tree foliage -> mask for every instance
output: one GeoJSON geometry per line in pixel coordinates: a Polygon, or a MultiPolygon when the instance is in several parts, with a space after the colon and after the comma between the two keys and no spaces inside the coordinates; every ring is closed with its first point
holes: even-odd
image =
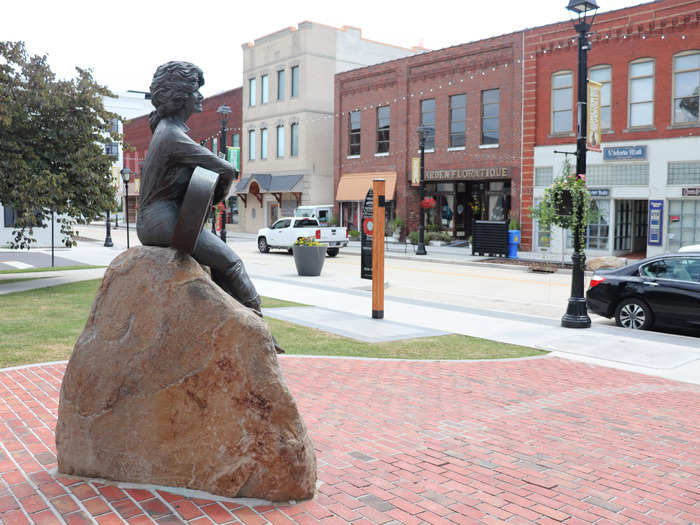
{"type": "Polygon", "coordinates": [[[33,241],[33,229],[49,223],[54,212],[69,245],[75,244],[73,225],[97,219],[105,210],[114,208],[115,190],[110,173],[112,160],[105,152],[104,144],[121,140],[111,125],[118,116],[104,109],[103,96],[113,96],[107,88],[96,83],[90,71],[76,68],[77,76],[68,80],[59,80],[51,70],[45,56],[29,56],[23,42],[0,42],[0,200],[4,206],[14,208],[16,217],[11,248],[28,248],[33,241]]]}

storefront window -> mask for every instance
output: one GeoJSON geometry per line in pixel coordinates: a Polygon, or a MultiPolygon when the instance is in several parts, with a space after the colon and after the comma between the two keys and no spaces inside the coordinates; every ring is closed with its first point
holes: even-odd
{"type": "MultiPolygon", "coordinates": [[[[600,200],[596,199],[592,201],[591,207],[597,212],[597,219],[592,223],[587,225],[585,231],[585,249],[591,249],[608,250],[610,227],[610,200],[600,200]]],[[[566,237],[566,245],[569,250],[573,246],[571,230],[567,230],[566,237]]]]}
{"type": "Polygon", "coordinates": [[[700,200],[669,200],[668,227],[669,250],[673,252],[684,246],[695,244],[700,244],[700,200]]]}
{"type": "MultiPolygon", "coordinates": [[[[545,228],[541,228],[538,221],[533,218],[534,236],[536,240],[536,245],[539,249],[544,250],[549,250],[551,243],[551,225],[545,228]]],[[[537,206],[542,202],[542,199],[534,199],[534,205],[537,206]]]]}

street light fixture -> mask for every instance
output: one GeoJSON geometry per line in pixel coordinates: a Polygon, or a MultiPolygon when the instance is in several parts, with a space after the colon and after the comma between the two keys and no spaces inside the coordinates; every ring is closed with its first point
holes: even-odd
{"type": "MultiPolygon", "coordinates": [[[[567,9],[576,14],[577,18],[574,22],[574,27],[578,34],[578,93],[577,97],[578,119],[576,153],[576,174],[585,176],[586,172],[587,108],[587,54],[589,47],[587,35],[593,23],[598,6],[594,0],[570,0],[567,9]]],[[[585,254],[582,248],[584,229],[583,219],[584,215],[583,202],[579,200],[573,212],[576,216],[573,238],[574,251],[572,255],[573,268],[572,272],[571,295],[568,302],[567,311],[561,321],[562,327],[577,328],[587,328],[591,326],[591,320],[587,313],[586,302],[584,295],[584,276],[585,254]]]]}
{"type": "Polygon", "coordinates": [[[133,172],[128,167],[124,167],[120,172],[122,179],[124,183],[125,191],[125,202],[124,206],[125,210],[125,215],[127,238],[127,250],[130,246],[129,235],[129,203],[128,184],[130,179],[133,172]]]}
{"type": "MultiPolygon", "coordinates": [[[[220,150],[224,155],[225,159],[227,143],[226,142],[226,127],[227,121],[232,112],[231,108],[227,105],[222,105],[217,109],[217,113],[221,118],[221,127],[220,150]]],[[[224,196],[224,208],[222,211],[222,224],[220,236],[222,241],[226,242],[227,238],[226,223],[227,218],[226,207],[226,196],[224,196]]]]}
{"type": "Polygon", "coordinates": [[[425,147],[426,136],[434,134],[434,128],[431,126],[424,126],[422,125],[418,127],[417,132],[419,137],[420,155],[420,204],[419,227],[419,239],[415,254],[418,255],[427,255],[424,242],[425,220],[425,210],[422,203],[425,197],[424,193],[424,169],[425,147]]]}

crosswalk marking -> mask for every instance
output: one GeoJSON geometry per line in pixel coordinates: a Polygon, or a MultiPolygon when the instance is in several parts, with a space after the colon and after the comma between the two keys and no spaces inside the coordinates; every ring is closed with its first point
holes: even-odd
{"type": "Polygon", "coordinates": [[[0,264],[4,264],[18,269],[25,269],[34,268],[34,266],[33,265],[17,261],[4,261],[0,260],[0,264]]]}

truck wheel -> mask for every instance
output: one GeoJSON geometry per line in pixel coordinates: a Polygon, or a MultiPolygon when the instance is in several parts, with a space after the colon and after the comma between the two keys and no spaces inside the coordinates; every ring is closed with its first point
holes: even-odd
{"type": "Polygon", "coordinates": [[[339,248],[328,248],[327,251],[327,256],[329,257],[333,257],[337,256],[339,252],[339,248]]]}
{"type": "Polygon", "coordinates": [[[265,237],[261,237],[259,238],[258,239],[258,248],[261,253],[268,253],[269,251],[269,247],[268,245],[265,237]]]}

